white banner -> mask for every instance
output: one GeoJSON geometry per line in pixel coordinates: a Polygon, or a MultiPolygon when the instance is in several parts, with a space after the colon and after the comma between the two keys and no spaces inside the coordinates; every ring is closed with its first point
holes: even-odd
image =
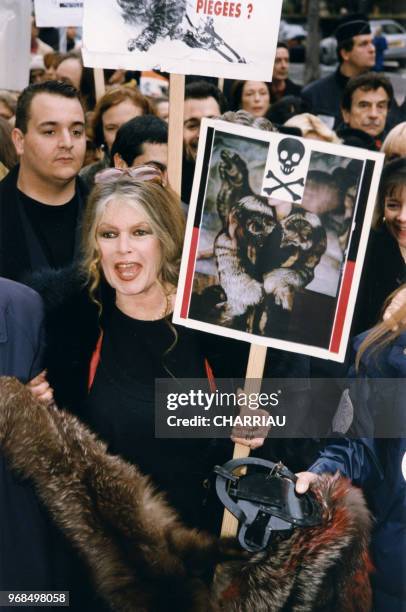
{"type": "Polygon", "coordinates": [[[118,68],[143,70],[156,69],[173,73],[202,75],[235,79],[271,81],[282,6],[282,0],[254,0],[248,1],[217,0],[116,0],[86,0],[84,7],[84,34],[83,57],[86,66],[104,68],[118,68]]]}
{"type": "Polygon", "coordinates": [[[82,26],[83,16],[83,0],[34,0],[35,6],[36,25],[39,27],[59,27],[82,26]]]}
{"type": "Polygon", "coordinates": [[[0,89],[8,89],[18,91],[22,90],[28,85],[29,79],[30,53],[31,25],[31,3],[18,0],[1,0],[0,5],[0,89]]]}

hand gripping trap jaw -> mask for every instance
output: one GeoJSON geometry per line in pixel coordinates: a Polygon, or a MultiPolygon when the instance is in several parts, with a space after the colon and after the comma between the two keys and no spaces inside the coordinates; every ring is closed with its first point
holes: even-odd
{"type": "Polygon", "coordinates": [[[311,527],[321,524],[322,513],[320,505],[311,491],[300,495],[296,494],[295,489],[296,476],[281,463],[277,463],[254,457],[230,460],[222,466],[216,466],[213,471],[217,474],[216,483],[216,491],[222,503],[237,519],[239,523],[238,539],[242,547],[251,552],[257,552],[262,550],[270,544],[270,539],[273,532],[289,536],[293,529],[299,527],[311,527]],[[233,472],[242,468],[247,468],[247,473],[237,477],[233,472]]]}

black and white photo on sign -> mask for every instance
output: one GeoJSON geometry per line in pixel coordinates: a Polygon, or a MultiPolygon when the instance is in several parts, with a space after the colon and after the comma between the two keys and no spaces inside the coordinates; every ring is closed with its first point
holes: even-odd
{"type": "Polygon", "coordinates": [[[178,323],[251,342],[339,360],[343,355],[344,333],[349,327],[366,244],[382,160],[381,154],[361,152],[357,149],[261,131],[208,119],[200,139],[198,161],[189,213],[185,247],[182,261],[181,280],[174,320],[178,323]],[[196,247],[195,260],[189,253],[196,247]]]}
{"type": "Polygon", "coordinates": [[[83,0],[34,0],[36,23],[38,27],[67,27],[74,26],[81,27],[83,20],[83,0]]]}
{"type": "Polygon", "coordinates": [[[254,0],[250,2],[235,0],[145,0],[137,2],[130,0],[86,0],[84,7],[84,61],[87,66],[146,70],[156,68],[169,72],[183,74],[195,74],[231,78],[271,81],[282,6],[282,0],[254,0]],[[110,36],[105,36],[107,30],[110,36]]]}

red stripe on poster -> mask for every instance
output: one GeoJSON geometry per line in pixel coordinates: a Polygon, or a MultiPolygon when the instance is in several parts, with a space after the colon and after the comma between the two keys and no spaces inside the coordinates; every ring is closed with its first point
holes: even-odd
{"type": "Polygon", "coordinates": [[[181,318],[187,318],[188,314],[190,299],[192,288],[196,255],[197,248],[199,235],[199,227],[194,227],[192,231],[192,237],[189,255],[185,284],[181,309],[181,318]]]}
{"type": "Polygon", "coordinates": [[[341,341],[346,312],[347,312],[348,301],[355,267],[355,262],[351,261],[347,261],[344,270],[341,292],[339,298],[335,323],[334,325],[330,347],[330,351],[338,354],[341,341]]]}

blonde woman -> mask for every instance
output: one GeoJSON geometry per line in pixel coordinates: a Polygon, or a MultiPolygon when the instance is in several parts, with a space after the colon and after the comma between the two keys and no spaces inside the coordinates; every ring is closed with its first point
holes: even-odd
{"type": "MultiPolygon", "coordinates": [[[[206,378],[206,347],[202,344],[208,336],[171,323],[184,235],[184,218],[178,199],[164,183],[160,170],[150,166],[139,166],[128,170],[106,169],[96,177],[96,185],[89,199],[83,226],[83,258],[81,268],[82,290],[78,296],[77,279],[69,280],[64,272],[60,285],[64,296],[62,305],[47,314],[49,333],[47,368],[57,403],[77,412],[81,408],[80,415],[108,445],[109,450],[136,465],[167,493],[170,501],[189,525],[210,528],[215,516],[204,506],[207,494],[205,481],[216,461],[211,454],[213,443],[208,440],[156,439],[155,434],[155,382],[157,378],[206,378]]],[[[53,293],[60,291],[53,281],[53,293]]]]}

